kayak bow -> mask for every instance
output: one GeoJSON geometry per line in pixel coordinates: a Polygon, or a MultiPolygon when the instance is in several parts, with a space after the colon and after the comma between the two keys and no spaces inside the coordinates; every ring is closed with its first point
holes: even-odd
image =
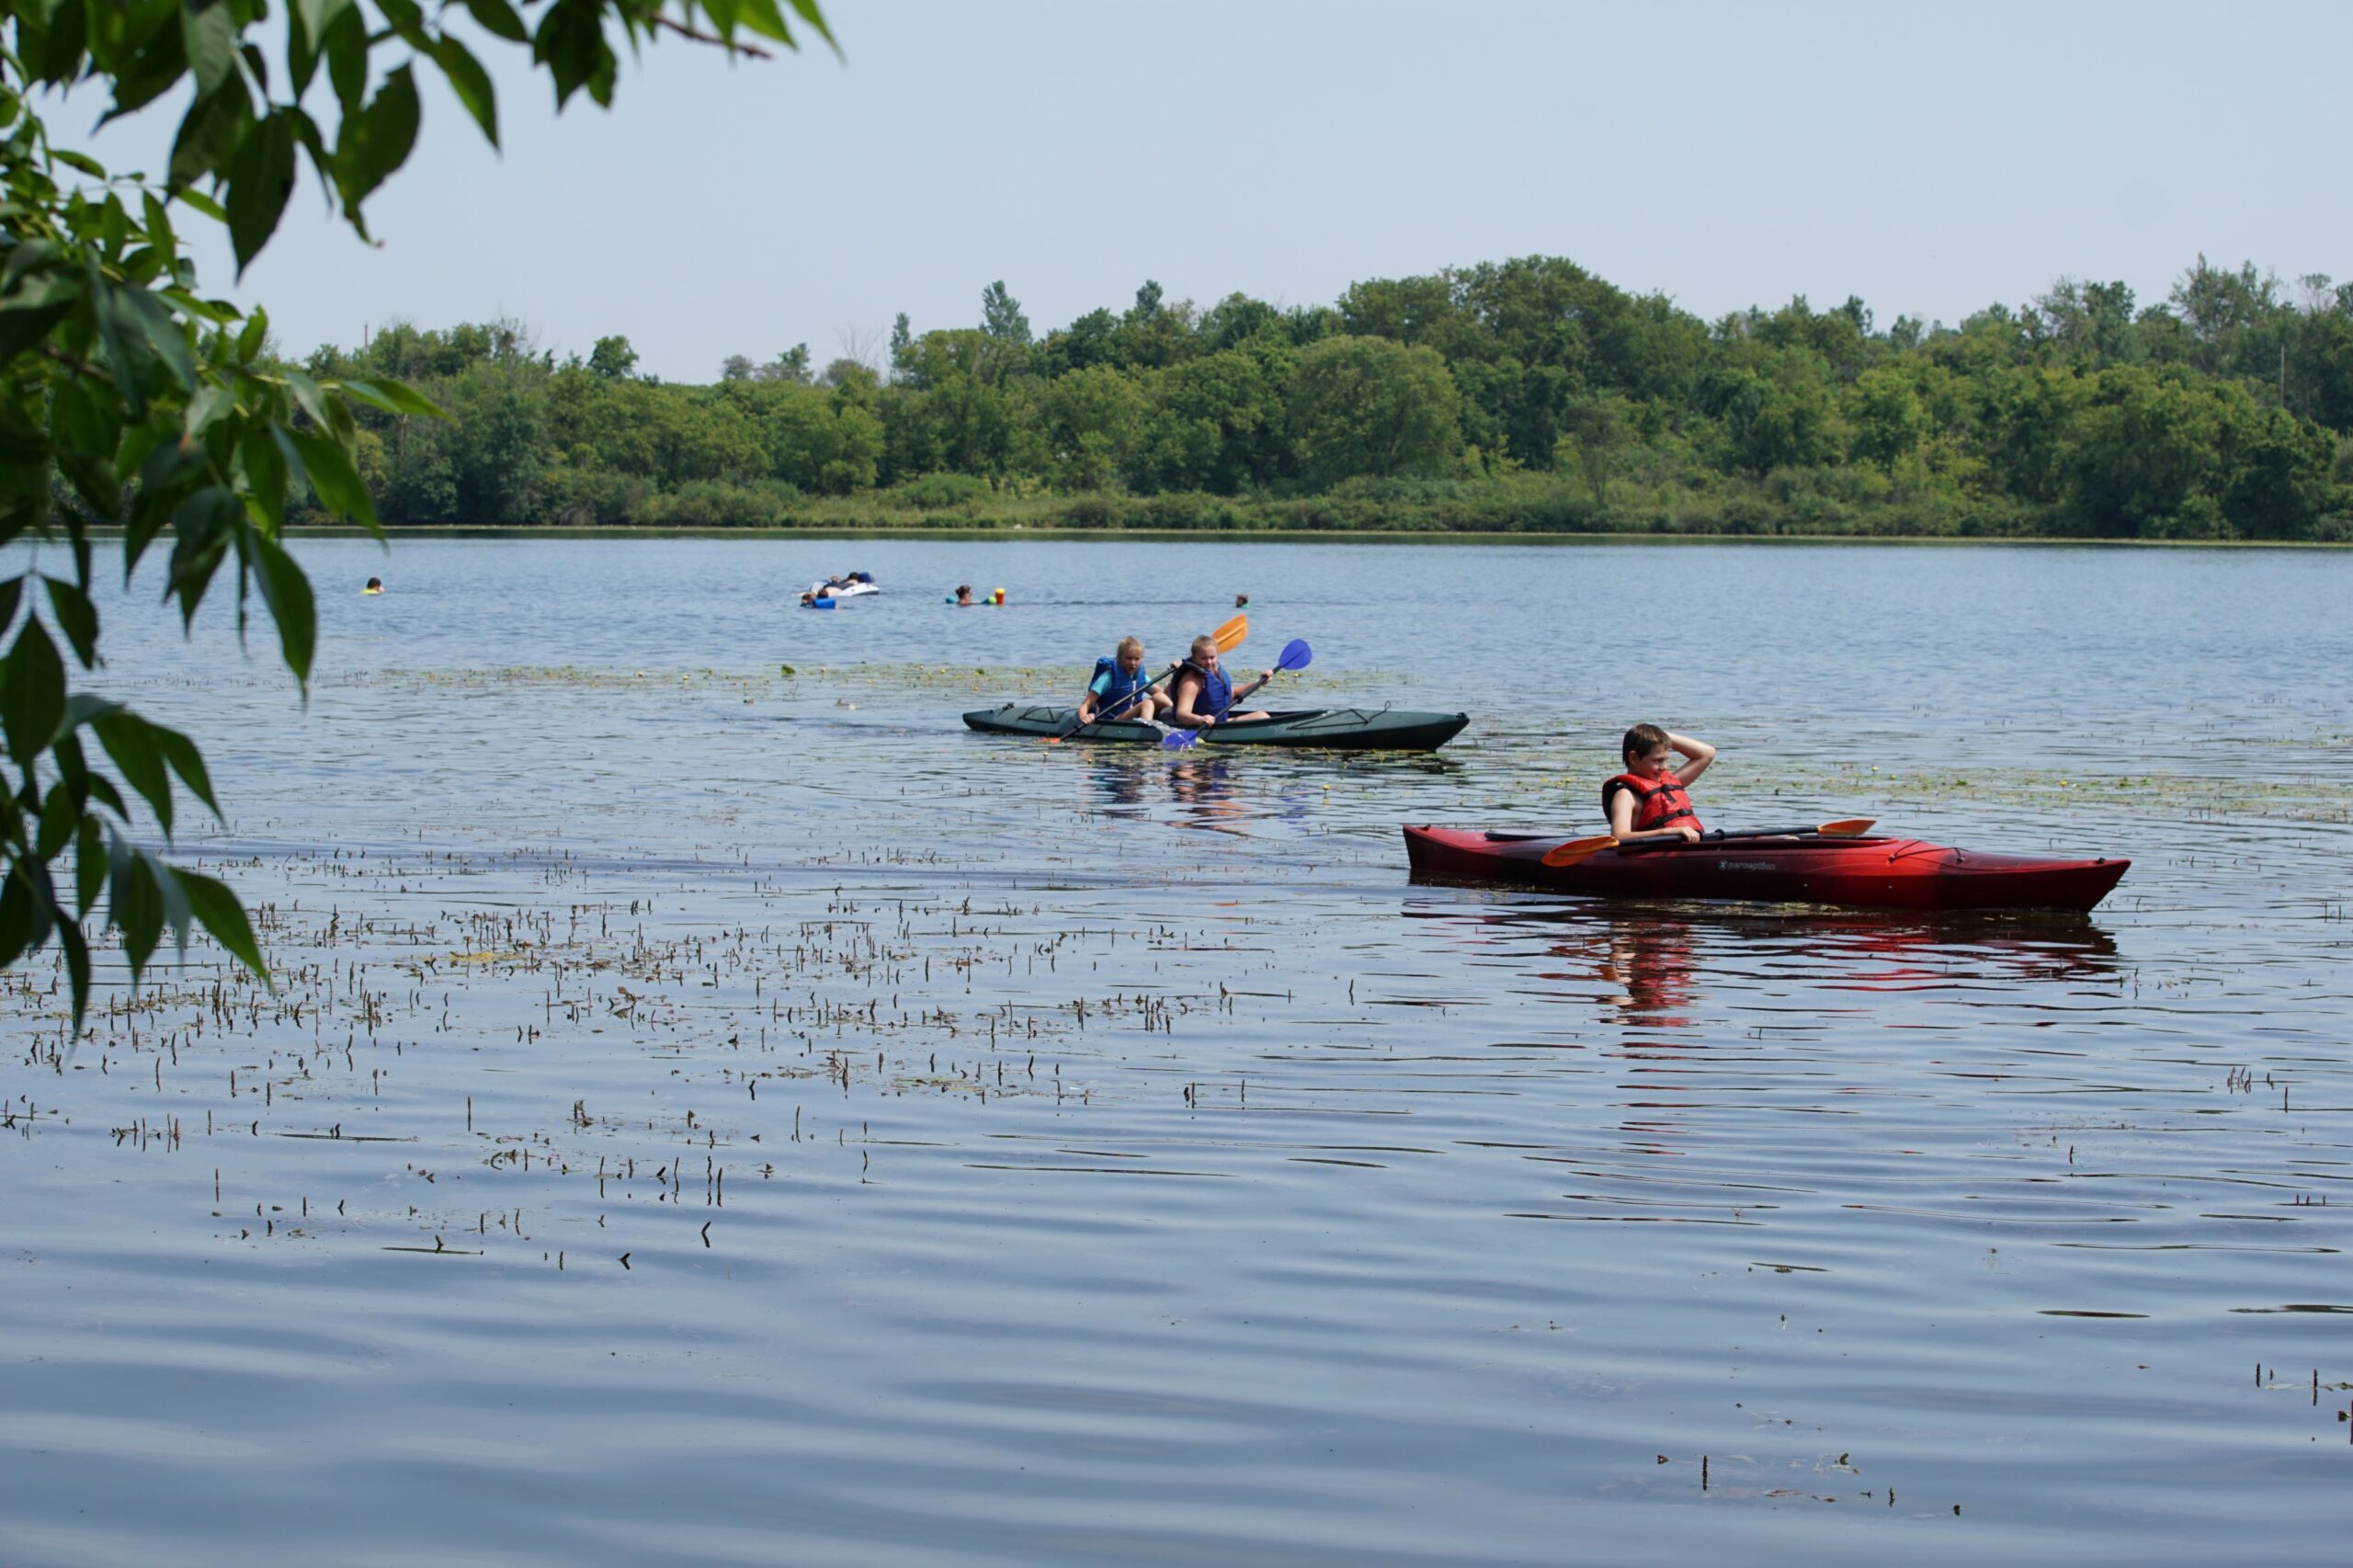
{"type": "Polygon", "coordinates": [[[1566,866],[1546,867],[1542,857],[1571,839],[1559,835],[1526,835],[1409,825],[1403,829],[1415,880],[1507,882],[1604,897],[1795,902],[1866,908],[1927,910],[2032,909],[2089,911],[2116,886],[2131,865],[2124,858],[2077,859],[1983,853],[1897,837],[1795,837],[1651,844],[1604,849],[1566,866]]]}

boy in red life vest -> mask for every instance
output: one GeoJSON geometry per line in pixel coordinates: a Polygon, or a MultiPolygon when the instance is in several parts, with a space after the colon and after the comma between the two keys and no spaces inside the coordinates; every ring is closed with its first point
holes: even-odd
{"type": "Polygon", "coordinates": [[[1688,789],[1715,759],[1716,747],[1645,722],[1628,730],[1620,749],[1626,769],[1603,785],[1603,803],[1611,834],[1623,844],[1674,839],[1697,842],[1704,832],[1688,799],[1688,789]],[[1673,767],[1671,753],[1679,753],[1686,759],[1679,767],[1673,767]]]}

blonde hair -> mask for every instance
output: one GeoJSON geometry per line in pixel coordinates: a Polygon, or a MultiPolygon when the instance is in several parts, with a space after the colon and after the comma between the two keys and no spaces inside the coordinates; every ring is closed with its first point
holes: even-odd
{"type": "Polygon", "coordinates": [[[1190,656],[1198,661],[1204,653],[1214,653],[1218,651],[1215,637],[1205,634],[1196,638],[1191,644],[1190,656]]]}
{"type": "Polygon", "coordinates": [[[1116,654],[1124,654],[1131,651],[1141,657],[1143,653],[1143,646],[1139,638],[1131,635],[1121,638],[1115,650],[1116,654]]]}

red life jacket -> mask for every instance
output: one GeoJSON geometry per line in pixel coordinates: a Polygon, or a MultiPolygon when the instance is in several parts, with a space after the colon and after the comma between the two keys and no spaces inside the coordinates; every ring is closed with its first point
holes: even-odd
{"type": "Polygon", "coordinates": [[[1671,826],[1688,819],[1695,829],[1701,826],[1691,806],[1687,789],[1672,771],[1655,779],[1646,779],[1627,772],[1608,779],[1603,788],[1604,818],[1608,818],[1612,797],[1619,790],[1631,790],[1638,802],[1631,830],[1641,833],[1671,826]]]}

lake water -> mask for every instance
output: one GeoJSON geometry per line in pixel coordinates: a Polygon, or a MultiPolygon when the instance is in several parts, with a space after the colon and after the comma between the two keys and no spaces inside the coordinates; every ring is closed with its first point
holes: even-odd
{"type": "Polygon", "coordinates": [[[0,1559],[11,1562],[1683,1563],[1709,1552],[1813,1562],[2335,1561],[2344,1530],[2322,1505],[2353,1471],[2353,1029],[2352,553],[1013,540],[306,541],[324,631],[308,708],[278,667],[266,620],[242,659],[225,599],[183,642],[148,573],[107,608],[108,689],[204,741],[230,821],[185,828],[178,849],[244,890],[279,974],[272,997],[199,948],[131,994],[114,967],[91,1035],[68,1047],[46,965],[7,978],[0,1067],[0,1559]],[[1697,797],[1712,825],[1872,815],[1887,829],[1978,846],[2131,855],[2133,872],[2089,920],[1962,922],[1709,904],[1624,906],[1406,882],[1400,822],[1592,830],[1621,729],[1647,718],[1722,747],[1697,797]],[[1093,656],[1131,631],[1162,660],[1248,593],[1251,669],[1296,636],[1315,651],[1289,699],[1467,710],[1473,725],[1438,758],[1137,752],[972,735],[957,713],[1012,698],[1072,699],[1093,656]],[[790,608],[809,578],[858,567],[886,591],[826,614],[790,608]],[[1003,609],[943,606],[955,583],[1009,589],[1003,609]]]}

